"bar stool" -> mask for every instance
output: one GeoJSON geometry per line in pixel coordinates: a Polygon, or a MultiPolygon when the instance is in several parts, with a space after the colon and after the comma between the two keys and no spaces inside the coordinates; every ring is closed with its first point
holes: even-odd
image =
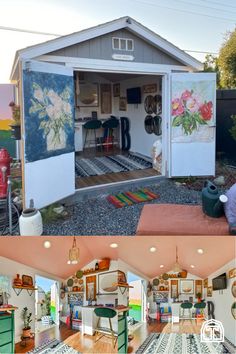
{"type": "Polygon", "coordinates": [[[181,316],[183,320],[187,318],[184,317],[186,311],[188,312],[189,318],[191,321],[192,319],[192,312],[191,310],[193,306],[193,304],[189,302],[183,302],[185,303],[181,303],[182,315],[183,316],[181,316]]]}
{"type": "Polygon", "coordinates": [[[112,340],[112,344],[115,349],[116,342],[118,337],[118,334],[113,330],[112,326],[111,319],[116,316],[116,311],[113,309],[105,307],[99,307],[94,309],[94,312],[97,317],[99,317],[98,320],[97,325],[95,329],[95,335],[97,335],[97,333],[104,333],[100,337],[95,340],[95,342],[96,342],[106,335],[111,335],[112,340]],[[110,327],[99,326],[101,318],[105,318],[108,320],[109,326],[110,327]]]}
{"type": "Polygon", "coordinates": [[[119,124],[119,120],[114,116],[110,116],[112,117],[102,123],[102,128],[106,129],[105,130],[104,135],[104,144],[108,150],[109,146],[109,145],[114,146],[114,142],[113,131],[114,129],[118,128],[119,124]]]}
{"type": "MultiPolygon", "coordinates": [[[[196,313],[197,315],[197,310],[200,310],[200,312],[203,316],[204,314],[204,310],[206,307],[206,302],[202,301],[203,302],[195,303],[194,306],[195,311],[196,309],[196,313]]],[[[194,317],[197,319],[197,316],[194,317]]]]}
{"type": "MultiPolygon", "coordinates": [[[[83,127],[86,131],[85,139],[83,148],[85,148],[85,147],[87,140],[88,133],[89,131],[92,132],[93,130],[94,134],[94,139],[95,146],[97,149],[97,145],[96,130],[100,128],[101,128],[102,124],[100,120],[94,119],[91,120],[86,122],[83,127]]],[[[93,141],[93,140],[89,140],[89,142],[93,141]]]]}

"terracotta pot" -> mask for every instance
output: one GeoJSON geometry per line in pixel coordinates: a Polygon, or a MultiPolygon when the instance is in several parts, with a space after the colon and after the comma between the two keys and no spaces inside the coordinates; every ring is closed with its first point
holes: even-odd
{"type": "Polygon", "coordinates": [[[24,338],[28,338],[31,337],[31,328],[27,329],[23,329],[23,336],[24,338]]]}

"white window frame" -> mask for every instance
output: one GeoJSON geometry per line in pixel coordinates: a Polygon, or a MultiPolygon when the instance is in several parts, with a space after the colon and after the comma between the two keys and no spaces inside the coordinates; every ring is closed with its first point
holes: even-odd
{"type": "Polygon", "coordinates": [[[112,48],[113,50],[126,51],[130,51],[128,52],[134,51],[134,40],[129,38],[112,37],[112,48]],[[121,46],[121,40],[124,40],[125,42],[125,49],[122,49],[121,46]],[[115,48],[114,43],[115,40],[118,40],[119,46],[118,48],[115,48]],[[128,41],[131,41],[132,45],[132,49],[128,49],[128,41]]]}

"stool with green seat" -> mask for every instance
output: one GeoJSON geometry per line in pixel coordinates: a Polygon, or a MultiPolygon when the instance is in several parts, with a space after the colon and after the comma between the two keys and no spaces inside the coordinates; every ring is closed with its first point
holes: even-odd
{"type": "Polygon", "coordinates": [[[182,315],[183,316],[181,316],[184,321],[184,319],[188,319],[192,320],[192,310],[191,312],[193,305],[191,302],[183,302],[185,303],[181,303],[182,315]],[[184,317],[185,315],[186,310],[188,312],[189,318],[184,317]]]}
{"type": "MultiPolygon", "coordinates": [[[[196,315],[198,310],[200,311],[200,314],[202,314],[204,318],[204,310],[206,306],[206,302],[202,301],[198,303],[196,303],[195,302],[194,307],[196,311],[196,315]]],[[[196,318],[197,320],[197,316],[195,316],[196,318]]]]}
{"type": "Polygon", "coordinates": [[[98,319],[97,325],[95,329],[96,340],[94,341],[96,342],[102,338],[103,336],[110,335],[112,339],[112,344],[115,349],[115,347],[117,341],[118,335],[114,330],[112,326],[112,321],[110,320],[116,316],[116,312],[114,309],[106,307],[99,307],[94,309],[94,312],[98,319]],[[102,318],[107,319],[107,321],[109,325],[109,327],[100,326],[100,321],[102,318]],[[102,333],[102,335],[101,336],[97,338],[97,333],[102,333]]]}
{"type": "Polygon", "coordinates": [[[112,117],[102,123],[102,128],[106,129],[105,130],[104,135],[104,144],[107,148],[107,150],[109,146],[114,146],[114,141],[113,130],[119,127],[119,121],[116,117],[112,116],[110,116],[112,117]]]}
{"type": "Polygon", "coordinates": [[[95,147],[97,148],[97,144],[96,131],[97,129],[101,128],[102,124],[100,120],[94,119],[91,120],[86,122],[83,127],[86,131],[84,143],[84,145],[83,147],[85,148],[87,140],[89,130],[90,132],[94,132],[94,140],[89,140],[89,144],[90,142],[94,142],[95,143],[95,147]]]}

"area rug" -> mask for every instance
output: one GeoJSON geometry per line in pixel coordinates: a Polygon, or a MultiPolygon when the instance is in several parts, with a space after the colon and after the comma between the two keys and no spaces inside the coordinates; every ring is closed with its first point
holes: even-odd
{"type": "Polygon", "coordinates": [[[113,173],[129,171],[140,170],[145,169],[152,168],[152,161],[147,157],[134,153],[130,153],[126,156],[122,155],[115,155],[99,157],[89,158],[76,158],[75,164],[76,176],[78,177],[97,176],[109,173],[113,173]]]}
{"type": "Polygon", "coordinates": [[[179,354],[217,354],[230,353],[223,343],[209,343],[201,342],[201,337],[197,334],[181,334],[169,333],[171,334],[163,333],[152,333],[138,349],[135,354],[168,354],[172,353],[179,354]]]}
{"type": "Polygon", "coordinates": [[[120,193],[116,195],[108,195],[107,200],[111,203],[117,208],[121,208],[125,206],[129,206],[135,204],[150,201],[159,198],[159,195],[156,194],[145,188],[141,189],[136,192],[126,192],[120,193]]]}
{"type": "Polygon", "coordinates": [[[82,354],[68,345],[63,342],[58,341],[60,340],[54,339],[46,342],[42,345],[36,348],[31,351],[27,352],[27,354],[55,354],[82,354]]]}

